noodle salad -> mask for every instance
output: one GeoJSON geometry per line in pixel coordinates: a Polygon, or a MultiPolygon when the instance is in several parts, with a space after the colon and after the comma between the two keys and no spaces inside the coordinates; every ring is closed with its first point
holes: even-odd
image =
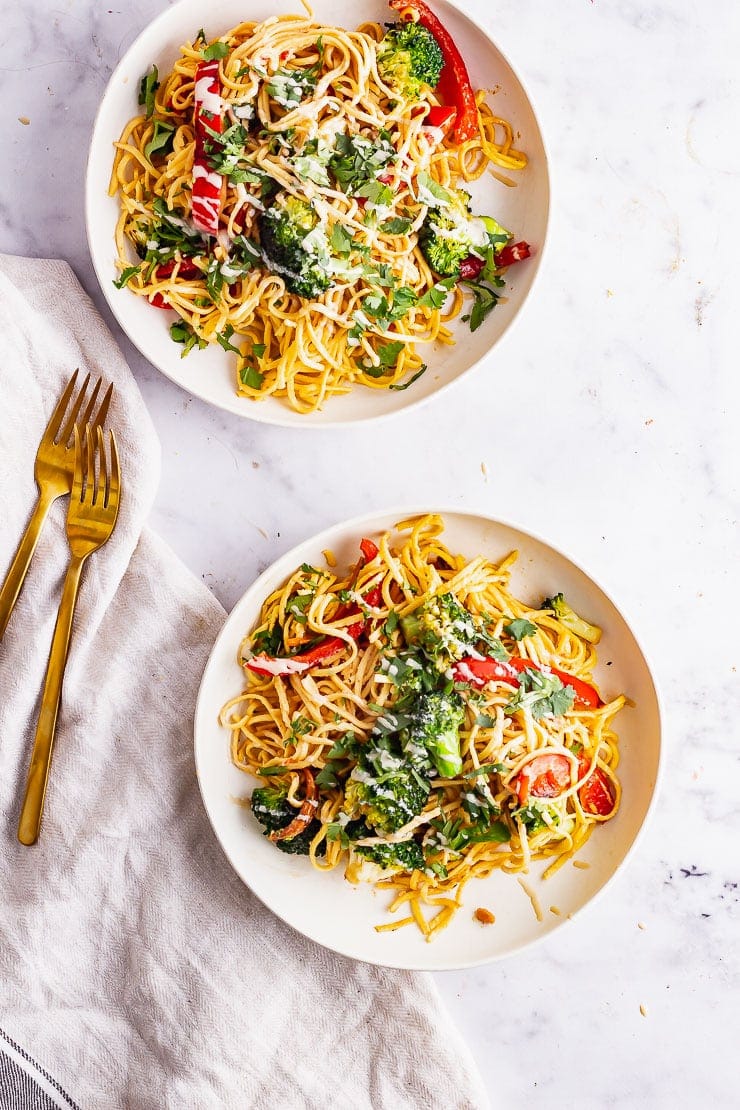
{"type": "Polygon", "coordinates": [[[516,149],[510,124],[494,115],[482,91],[475,92],[455,41],[423,0],[389,0],[399,19],[390,24],[364,23],[355,32],[317,23],[309,16],[274,16],[260,23],[244,22],[212,42],[202,30],[182,50],[170,73],[160,75],[156,66],[140,80],[141,113],[129,121],[116,145],[109,193],[121,202],[116,231],[118,285],[173,314],[169,333],[185,354],[214,342],[235,355],[237,392],[253,400],[278,397],[297,412],[308,413],[357,384],[373,388],[405,389],[426,370],[418,345],[454,342],[448,323],[459,314],[475,331],[500,301],[506,268],[528,257],[531,249],[490,215],[475,213],[465,184],[491,171],[503,184],[514,185],[507,173],[524,169],[527,157],[516,149]]]}
{"type": "Polygon", "coordinates": [[[264,601],[256,625],[240,644],[238,658],[247,678],[246,689],[222,708],[220,723],[231,730],[231,756],[236,767],[262,780],[251,796],[252,814],[277,850],[306,855],[319,871],[342,867],[349,882],[367,881],[390,893],[389,911],[403,915],[374,927],[381,932],[415,924],[428,940],[458,912],[465,883],[497,869],[525,876],[533,860],[550,859],[545,878],[574,856],[597,826],[616,814],[621,792],[616,773],[619,757],[613,719],[626,701],[622,695],[605,702],[592,679],[600,630],[575,613],[561,593],[530,606],[511,594],[508,583],[517,552],[496,563],[481,555],[469,561],[444,546],[442,517],[429,515],[397,524],[395,531],[361,541],[359,561],[345,573],[304,564],[264,601]]]}

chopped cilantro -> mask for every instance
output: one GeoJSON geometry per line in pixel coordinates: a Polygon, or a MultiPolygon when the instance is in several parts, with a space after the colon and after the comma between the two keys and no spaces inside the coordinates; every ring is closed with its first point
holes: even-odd
{"type": "Polygon", "coordinates": [[[247,365],[240,370],[240,381],[246,386],[255,390],[261,390],[264,380],[264,375],[258,371],[253,365],[247,365]]]}
{"type": "Polygon", "coordinates": [[[528,709],[534,719],[538,720],[545,716],[561,716],[572,707],[575,695],[572,687],[564,685],[556,675],[544,673],[533,668],[526,668],[519,677],[519,687],[514,696],[505,707],[505,713],[512,713],[518,710],[528,709]]]}
{"type": "Polygon", "coordinates": [[[155,105],[155,95],[159,86],[157,65],[153,65],[151,73],[146,74],[141,78],[138,99],[138,104],[145,107],[145,113],[147,118],[151,117],[154,111],[155,105]]]}
{"type": "Polygon", "coordinates": [[[525,638],[536,634],[538,630],[536,625],[529,621],[523,618],[517,618],[512,620],[504,626],[504,631],[510,635],[518,642],[525,638]]]}
{"type": "Polygon", "coordinates": [[[401,235],[406,233],[410,227],[412,222],[409,218],[396,217],[388,220],[379,226],[382,233],[389,235],[401,235]]]}
{"type": "Polygon", "coordinates": [[[128,283],[132,277],[141,271],[141,265],[125,267],[118,279],[117,277],[113,282],[114,286],[118,289],[124,288],[128,283]]]}
{"type": "Polygon", "coordinates": [[[170,337],[175,342],[183,344],[183,350],[181,354],[183,358],[196,346],[200,349],[205,349],[208,345],[208,341],[198,335],[191,326],[191,325],[181,319],[172,323],[170,330],[170,337]]]}
{"type": "Polygon", "coordinates": [[[208,61],[219,60],[226,56],[229,53],[230,47],[227,43],[221,41],[217,41],[206,47],[202,52],[203,58],[208,61]]]}
{"type": "Polygon", "coordinates": [[[144,152],[146,158],[151,159],[152,154],[157,153],[161,155],[170,152],[172,140],[175,130],[175,126],[170,123],[156,119],[154,122],[154,130],[151,140],[145,145],[144,152]]]}
{"type": "Polygon", "coordinates": [[[222,332],[216,332],[215,337],[220,346],[226,351],[240,355],[241,353],[238,347],[234,346],[230,341],[234,333],[233,325],[227,323],[222,332]]]}

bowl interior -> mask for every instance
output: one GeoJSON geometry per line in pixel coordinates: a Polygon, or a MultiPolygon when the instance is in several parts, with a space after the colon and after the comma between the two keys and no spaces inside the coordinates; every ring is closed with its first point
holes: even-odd
{"type": "MultiPolygon", "coordinates": [[[[181,348],[168,336],[173,314],[156,309],[129,291],[114,289],[115,265],[114,229],[118,218],[118,201],[108,196],[114,144],[128,120],[138,113],[137,96],[140,78],[155,63],[161,73],[170,70],[182,43],[204,23],[207,34],[213,38],[246,19],[261,20],[276,12],[276,6],[259,0],[216,0],[205,13],[200,0],[179,0],[150,24],[128,50],[112,76],[101,103],[91,141],[86,184],[86,220],[89,245],[96,274],[110,307],[122,328],[146,358],[186,390],[219,407],[262,422],[306,427],[348,423],[380,417],[409,407],[448,386],[487,355],[512,324],[527,297],[538,270],[547,229],[549,201],[548,169],[542,135],[527,93],[505,57],[481,29],[444,0],[434,6],[462,50],[475,85],[496,91],[493,100],[498,114],[508,119],[530,161],[512,189],[488,175],[472,189],[477,210],[490,213],[535,247],[535,256],[509,271],[506,303],[502,303],[474,334],[465,323],[454,322],[459,339],[454,348],[423,348],[429,369],[409,390],[395,392],[358,387],[346,396],[329,400],[321,412],[301,416],[274,398],[256,403],[235,394],[233,356],[216,345],[181,358],[181,348]]],[[[366,0],[352,8],[338,0],[316,0],[313,17],[319,22],[352,27],[366,20],[389,21],[392,13],[381,0],[366,0]]],[[[301,11],[301,4],[278,0],[277,10],[285,13],[301,11]]]]}
{"type": "Polygon", "coordinates": [[[359,537],[375,535],[411,514],[408,509],[366,516],[334,527],[294,548],[259,577],[232,611],[213,649],[203,677],[195,721],[196,766],[203,798],[217,836],[237,873],[269,908],[306,936],[349,957],[395,967],[436,970],[475,965],[510,954],[553,931],[584,906],[613,877],[633,845],[650,807],[658,774],[660,750],[660,718],[658,700],[650,670],[641,649],[618,608],[581,568],[548,544],[512,526],[472,514],[444,511],[446,545],[470,558],[481,552],[496,560],[516,548],[520,553],[511,582],[515,595],[534,600],[562,590],[575,608],[604,629],[596,678],[607,697],[625,692],[634,704],[617,715],[621,757],[619,772],[624,794],[618,816],[594,832],[578,858],[590,864],[586,870],[568,864],[544,883],[537,877],[545,865],[538,866],[528,878],[542,904],[545,919],[539,923],[516,877],[499,874],[467,884],[460,913],[429,945],[415,928],[377,934],[372,926],[391,920],[385,912],[388,893],[346,883],[341,870],[320,874],[304,859],[279,854],[263,837],[249,810],[238,802],[249,796],[256,781],[230,764],[228,732],[217,724],[220,707],[243,689],[242,673],[235,656],[241,637],[253,626],[263,599],[303,561],[323,566],[322,549],[331,548],[342,566],[355,560],[359,537]],[[481,905],[495,913],[496,925],[484,927],[473,920],[473,911],[481,905]],[[553,904],[561,911],[559,917],[548,910],[553,904]]]}

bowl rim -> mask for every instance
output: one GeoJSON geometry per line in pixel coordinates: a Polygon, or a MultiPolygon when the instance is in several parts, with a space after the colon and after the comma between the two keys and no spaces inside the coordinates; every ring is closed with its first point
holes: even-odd
{"type": "MultiPolygon", "coordinates": [[[[185,384],[172,372],[150,359],[124,323],[116,301],[108,292],[109,274],[104,275],[96,253],[96,237],[93,232],[95,201],[97,194],[92,182],[93,156],[104,136],[98,134],[101,119],[120,73],[144,37],[175,18],[179,10],[190,4],[193,0],[177,0],[146,24],[128,46],[109,77],[97,108],[91,129],[84,176],[85,188],[84,211],[87,245],[94,272],[105,301],[117,324],[142,357],[160,373],[188,394],[221,411],[262,424],[312,432],[374,424],[418,409],[436,399],[480,369],[494,351],[509,339],[531,300],[535,288],[539,289],[544,256],[550,247],[553,180],[548,140],[532,95],[519,70],[485,27],[455,0],[436,0],[453,9],[492,46],[509,68],[519,85],[531,112],[542,148],[542,169],[546,185],[545,223],[541,239],[533,256],[534,268],[529,285],[520,303],[501,334],[483,354],[452,379],[445,381],[429,393],[414,399],[405,397],[389,411],[340,419],[301,420],[300,415],[280,406],[273,415],[271,410],[245,398],[244,411],[237,411],[223,399],[209,397],[185,384]]],[[[209,17],[217,18],[217,11],[210,10],[209,17]]],[[[334,398],[328,398],[327,409],[334,398]]],[[[214,9],[222,1],[215,0],[214,9]]],[[[317,410],[320,417],[326,410],[317,410]]]]}
{"type": "Polygon", "coordinates": [[[656,715],[656,771],[651,796],[643,818],[631,842],[612,872],[584,904],[573,912],[572,920],[587,912],[624,871],[644,836],[656,809],[664,773],[664,748],[663,737],[664,705],[652,662],[626,610],[614,600],[610,592],[569,553],[517,521],[493,516],[476,508],[449,505],[420,507],[413,503],[387,506],[339,521],[302,540],[269,564],[246,589],[227,615],[222,628],[213,643],[201,677],[193,718],[195,770],[202,801],[212,829],[229,864],[248,889],[269,911],[306,939],[344,957],[372,965],[410,971],[444,972],[465,970],[494,963],[520,954],[549,940],[552,930],[515,944],[504,952],[496,952],[481,959],[445,961],[443,966],[428,960],[390,962],[363,956],[323,942],[303,931],[301,927],[265,902],[238,870],[212,817],[201,774],[199,755],[199,736],[205,728],[205,694],[206,676],[217,653],[231,636],[230,622],[235,612],[249,595],[279,568],[291,567],[299,551],[308,543],[321,550],[330,536],[337,531],[361,534],[363,528],[380,519],[393,518],[398,521],[433,513],[442,516],[463,516],[521,533],[526,538],[542,545],[568,562],[594,586],[614,608],[624,622],[642,659],[653,693],[656,715]]]}

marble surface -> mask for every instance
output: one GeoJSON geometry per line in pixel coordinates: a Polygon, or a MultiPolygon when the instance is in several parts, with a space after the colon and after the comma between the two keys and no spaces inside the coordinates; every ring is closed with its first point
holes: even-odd
{"type": "Polygon", "coordinates": [[[113,5],[85,0],[39,0],[4,11],[7,48],[0,67],[4,172],[0,181],[0,250],[68,259],[122,343],[162,438],[162,483],[151,523],[228,609],[258,572],[299,539],[345,516],[405,500],[475,507],[542,533],[590,569],[629,613],[651,657],[665,703],[665,775],[657,812],[630,866],[601,901],[537,948],[501,964],[436,977],[488,1083],[494,1106],[518,1100],[532,1107],[676,1107],[705,1101],[735,1107],[740,905],[737,635],[733,632],[739,534],[737,348],[740,147],[734,139],[740,96],[731,45],[740,35],[740,8],[731,0],[701,6],[687,0],[577,0],[566,6],[531,0],[467,1],[462,7],[488,26],[534,95],[552,157],[554,197],[550,250],[526,318],[488,364],[444,399],[383,425],[307,434],[262,426],[211,410],[164,379],[117,332],[91,270],[83,226],[83,177],[89,133],[99,97],[118,58],[146,22],[166,5],[160,0],[113,5]]]}

